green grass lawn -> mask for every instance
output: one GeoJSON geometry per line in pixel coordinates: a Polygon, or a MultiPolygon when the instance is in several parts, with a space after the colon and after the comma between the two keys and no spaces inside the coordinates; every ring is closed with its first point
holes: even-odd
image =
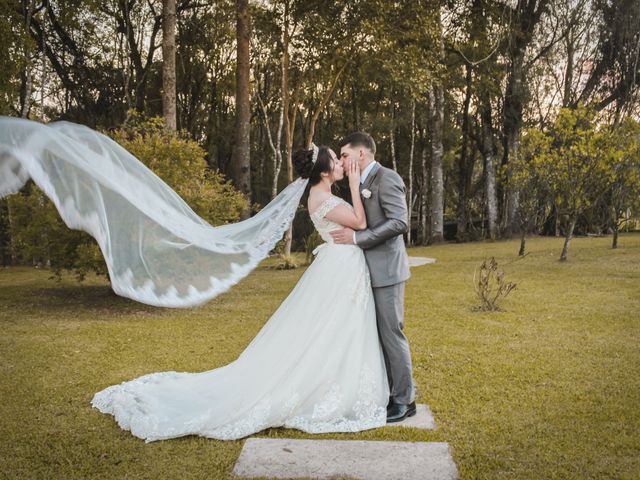
{"type": "MultiPolygon", "coordinates": [[[[610,250],[611,238],[578,238],[572,241],[568,263],[558,262],[563,239],[533,238],[528,241],[528,256],[517,259],[518,241],[445,245],[410,249],[410,255],[436,257],[438,263],[415,268],[406,290],[406,332],[411,344],[419,402],[430,404],[438,427],[436,431],[385,428],[353,434],[310,435],[292,430],[272,429],[258,435],[273,437],[319,438],[448,442],[462,479],[480,478],[545,479],[640,479],[640,234],[622,235],[618,250],[610,250]],[[474,312],[473,271],[487,256],[493,256],[518,287],[503,303],[505,311],[496,313],[474,312]]],[[[290,290],[304,270],[282,271],[268,268],[269,259],[238,286],[199,309],[177,310],[148,307],[111,294],[104,279],[91,278],[81,286],[70,277],[59,283],[48,280],[49,272],[25,268],[0,269],[0,478],[228,478],[244,441],[225,442],[192,437],[148,444],[119,429],[113,419],[91,408],[89,403],[96,390],[143,374],[162,370],[203,371],[234,361],[290,290]]]]}

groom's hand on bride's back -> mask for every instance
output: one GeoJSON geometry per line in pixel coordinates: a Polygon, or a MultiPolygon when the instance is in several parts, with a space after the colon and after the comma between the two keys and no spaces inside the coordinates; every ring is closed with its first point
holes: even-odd
{"type": "Polygon", "coordinates": [[[330,232],[333,239],[334,243],[339,244],[354,244],[354,231],[350,228],[344,228],[336,230],[330,232]]]}

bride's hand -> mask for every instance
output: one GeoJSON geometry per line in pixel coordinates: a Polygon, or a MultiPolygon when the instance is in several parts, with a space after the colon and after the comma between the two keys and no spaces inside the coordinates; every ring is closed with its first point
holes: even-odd
{"type": "Polygon", "coordinates": [[[358,190],[360,183],[360,169],[357,161],[351,161],[348,174],[348,177],[350,188],[358,190]]]}

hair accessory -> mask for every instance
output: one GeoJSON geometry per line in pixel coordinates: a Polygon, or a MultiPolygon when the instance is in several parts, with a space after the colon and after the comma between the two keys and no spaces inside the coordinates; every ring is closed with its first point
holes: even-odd
{"type": "Polygon", "coordinates": [[[312,163],[314,163],[315,164],[317,160],[319,152],[319,147],[312,143],[311,146],[312,151],[313,149],[312,159],[312,163]]]}

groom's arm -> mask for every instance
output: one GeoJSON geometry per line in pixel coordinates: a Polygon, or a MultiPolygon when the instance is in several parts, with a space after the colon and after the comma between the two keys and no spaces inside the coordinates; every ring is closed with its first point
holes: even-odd
{"type": "Polygon", "coordinates": [[[355,243],[362,248],[366,249],[374,247],[384,242],[389,239],[407,232],[408,228],[408,215],[405,192],[405,186],[400,176],[395,172],[388,172],[381,179],[378,191],[379,199],[380,203],[385,215],[386,219],[382,224],[360,231],[356,231],[354,235],[355,243]]]}

